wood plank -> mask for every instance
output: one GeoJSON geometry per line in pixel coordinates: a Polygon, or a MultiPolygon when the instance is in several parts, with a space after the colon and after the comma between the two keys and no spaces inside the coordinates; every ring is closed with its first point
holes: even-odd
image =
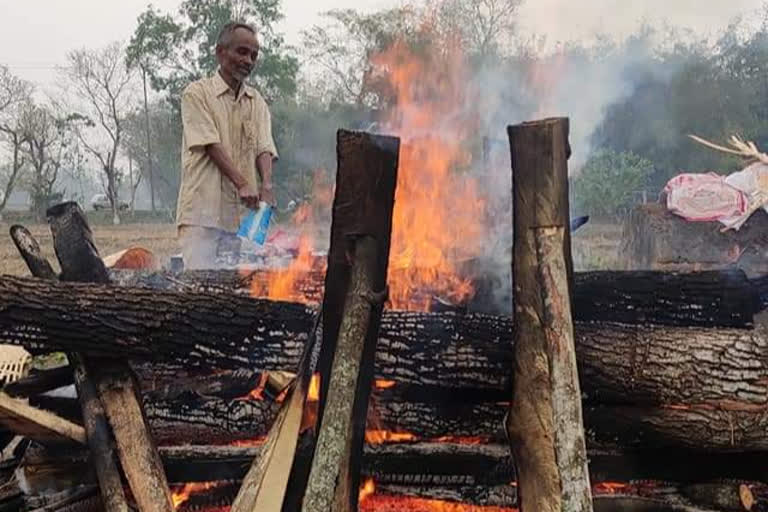
{"type": "Polygon", "coordinates": [[[52,442],[73,441],[84,444],[86,440],[85,430],[82,426],[64,419],[50,412],[32,407],[23,401],[12,398],[4,392],[0,392],[0,424],[17,434],[40,442],[52,442]]]}

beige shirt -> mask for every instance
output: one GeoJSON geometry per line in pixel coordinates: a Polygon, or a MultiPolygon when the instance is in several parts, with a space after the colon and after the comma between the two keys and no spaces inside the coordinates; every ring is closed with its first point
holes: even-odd
{"type": "Polygon", "coordinates": [[[272,136],[270,112],[266,103],[259,93],[252,88],[242,85],[238,98],[217,72],[212,76],[192,83],[184,90],[181,103],[183,128],[182,145],[182,168],[176,220],[177,226],[191,225],[216,228],[231,232],[236,232],[245,209],[238,197],[237,189],[227,177],[223,175],[210,157],[205,153],[205,146],[215,143],[221,143],[238,169],[253,186],[259,185],[256,163],[257,156],[266,152],[277,158],[277,151],[272,136]]]}

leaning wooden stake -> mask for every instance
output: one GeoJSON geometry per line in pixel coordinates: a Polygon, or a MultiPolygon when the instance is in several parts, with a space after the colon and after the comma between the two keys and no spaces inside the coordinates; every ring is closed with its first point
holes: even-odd
{"type": "MultiPolygon", "coordinates": [[[[77,353],[69,353],[68,357],[73,373],[78,396],[80,402],[91,460],[97,475],[101,496],[106,511],[127,512],[128,508],[121,478],[115,459],[114,444],[104,410],[93,383],[89,377],[82,358],[77,353]]],[[[15,225],[10,228],[11,237],[26,263],[33,276],[45,279],[57,280],[58,278],[47,259],[43,256],[38,242],[24,226],[15,225]]]]}
{"type": "Polygon", "coordinates": [[[360,394],[368,398],[374,359],[366,355],[366,339],[374,307],[380,307],[384,297],[375,295],[374,283],[377,264],[377,243],[373,237],[365,236],[355,241],[354,262],[330,378],[329,394],[304,500],[303,511],[308,512],[355,511],[358,491],[354,483],[360,481],[351,474],[350,460],[361,457],[360,453],[353,453],[353,432],[359,422],[354,416],[354,405],[360,394]],[[361,378],[365,373],[368,378],[361,378]]]}
{"type": "MultiPolygon", "coordinates": [[[[123,469],[139,509],[143,512],[172,512],[174,509],[169,488],[160,456],[148,430],[144,416],[138,387],[126,362],[118,361],[88,360],[85,366],[97,389],[113,431],[123,469]]],[[[51,207],[46,214],[53,235],[55,252],[60,263],[62,280],[109,283],[109,274],[97,251],[85,215],[76,203],[68,202],[51,207]]]]}
{"type": "Polygon", "coordinates": [[[551,119],[509,127],[513,174],[514,216],[513,279],[514,288],[515,356],[513,394],[514,398],[508,415],[507,428],[517,466],[520,507],[523,512],[586,512],[592,510],[581,410],[581,397],[576,366],[570,300],[570,258],[567,161],[569,155],[567,119],[551,119]]]}
{"type": "Polygon", "coordinates": [[[377,339],[385,293],[399,153],[399,138],[340,130],[337,135],[338,167],[323,308],[323,342],[318,365],[321,378],[321,390],[317,427],[319,445],[315,449],[310,475],[296,473],[294,486],[300,494],[306,489],[303,511],[356,511],[367,407],[372,383],[377,339]],[[361,271],[368,275],[359,279],[353,290],[352,277],[361,271]],[[342,328],[348,330],[341,336],[342,328]],[[364,341],[359,337],[364,332],[364,341]]]}

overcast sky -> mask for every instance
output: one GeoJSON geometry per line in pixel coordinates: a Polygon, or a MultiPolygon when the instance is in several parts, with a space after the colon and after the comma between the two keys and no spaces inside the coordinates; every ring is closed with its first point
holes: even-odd
{"type": "MultiPolygon", "coordinates": [[[[55,75],[53,66],[63,64],[65,53],[73,48],[102,46],[117,39],[127,39],[134,29],[137,15],[145,9],[148,0],[0,0],[0,63],[11,67],[14,73],[38,83],[51,83],[55,75]]],[[[644,20],[654,21],[667,20],[673,24],[709,33],[718,30],[737,15],[754,16],[763,0],[641,0],[525,0],[520,13],[520,26],[525,32],[546,35],[550,41],[580,38],[597,30],[615,34],[627,34],[644,20]]],[[[397,0],[283,0],[284,22],[280,25],[289,42],[295,44],[302,29],[318,21],[317,13],[328,9],[350,7],[369,10],[398,4],[397,0]]],[[[175,9],[180,0],[152,0],[154,5],[165,11],[175,9]]]]}

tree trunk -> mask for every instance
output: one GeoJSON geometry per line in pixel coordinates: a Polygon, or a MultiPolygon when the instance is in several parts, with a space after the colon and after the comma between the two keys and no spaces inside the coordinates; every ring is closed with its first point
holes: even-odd
{"type": "Polygon", "coordinates": [[[628,270],[663,270],[670,271],[713,270],[737,267],[743,269],[750,277],[768,275],[768,265],[764,256],[766,249],[765,233],[768,222],[765,212],[758,209],[738,231],[721,232],[722,225],[718,222],[690,222],[668,211],[664,204],[654,203],[635,207],[625,219],[620,251],[623,267],[628,270]]]}
{"type": "Polygon", "coordinates": [[[570,253],[567,160],[570,154],[567,118],[549,120],[508,127],[513,169],[513,202],[514,232],[513,265],[515,340],[513,399],[506,423],[517,469],[521,511],[526,512],[591,512],[592,507],[583,451],[583,427],[581,423],[580,393],[570,326],[570,285],[572,273],[570,253]],[[548,231],[560,229],[561,236],[547,240],[544,236],[548,231]]]}

